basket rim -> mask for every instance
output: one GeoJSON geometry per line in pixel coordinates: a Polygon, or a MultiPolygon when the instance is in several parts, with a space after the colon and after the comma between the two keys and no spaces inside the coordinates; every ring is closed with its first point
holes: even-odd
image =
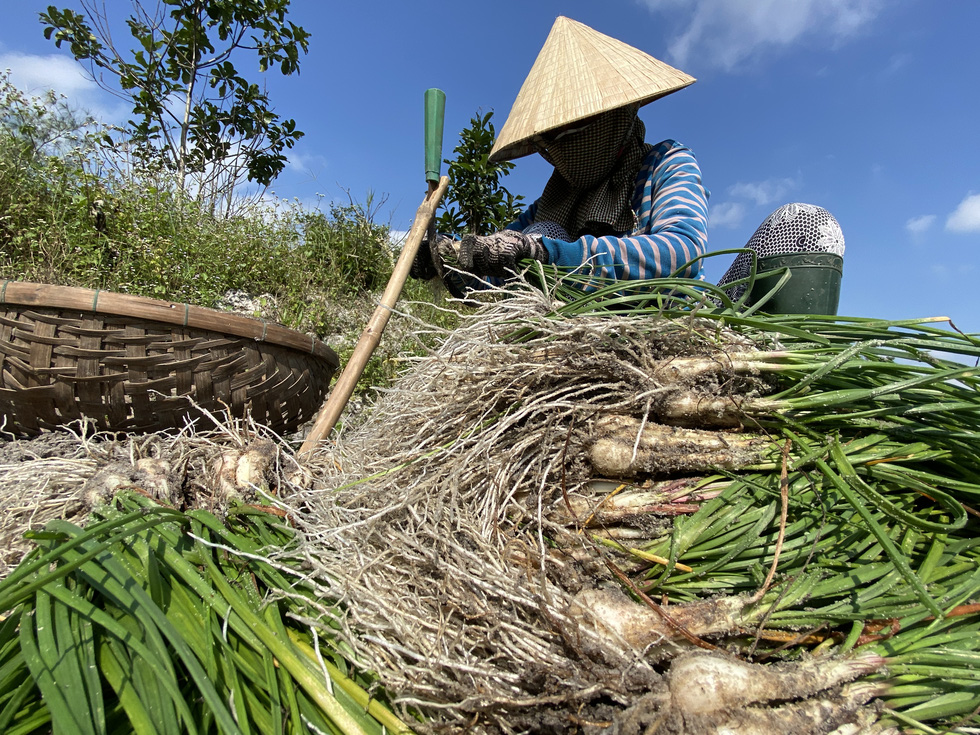
{"type": "Polygon", "coordinates": [[[6,279],[0,282],[0,305],[29,306],[39,308],[68,309],[107,315],[130,317],[172,325],[215,331],[308,353],[331,364],[334,370],[339,369],[340,359],[334,350],[318,338],[286,327],[280,324],[229,312],[224,312],[204,307],[97,289],[19,281],[6,279]]]}

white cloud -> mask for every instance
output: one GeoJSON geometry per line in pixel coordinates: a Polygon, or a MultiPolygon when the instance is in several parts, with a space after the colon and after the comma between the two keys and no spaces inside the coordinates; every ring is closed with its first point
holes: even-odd
{"type": "Polygon", "coordinates": [[[403,246],[407,240],[409,233],[407,230],[393,230],[395,229],[389,231],[389,240],[393,248],[397,250],[403,246]]]}
{"type": "Polygon", "coordinates": [[[905,222],[905,228],[911,235],[915,236],[923,234],[930,229],[936,218],[936,215],[929,214],[911,218],[905,222]]]}
{"type": "Polygon", "coordinates": [[[960,203],[955,210],[947,219],[945,229],[952,232],[967,233],[975,233],[980,232],[980,194],[969,193],[960,203]]]}
{"type": "Polygon", "coordinates": [[[96,84],[86,77],[82,67],[71,58],[61,55],[33,55],[13,52],[0,54],[0,68],[9,69],[11,73],[11,82],[20,89],[29,93],[36,93],[43,90],[52,89],[67,96],[83,95],[97,88],[96,84]]]}
{"type": "Polygon", "coordinates": [[[887,66],[883,71],[883,76],[891,76],[896,74],[909,66],[912,60],[911,55],[902,53],[893,55],[887,66]]]}
{"type": "Polygon", "coordinates": [[[736,227],[743,221],[745,214],[745,208],[741,203],[733,202],[725,202],[720,204],[711,206],[709,213],[709,222],[711,227],[732,228],[736,227]]]}
{"type": "Polygon", "coordinates": [[[693,60],[729,70],[771,48],[788,47],[808,38],[831,44],[845,41],[868,25],[884,6],[884,0],[694,0],[690,2],[675,0],[637,0],[653,12],[676,17],[680,15],[684,28],[668,47],[671,60],[682,68],[693,60]]]}
{"type": "Polygon", "coordinates": [[[798,182],[788,178],[781,178],[749,183],[740,182],[730,187],[729,192],[731,196],[749,199],[759,206],[766,206],[778,202],[782,203],[788,193],[798,187],[798,182]]]}
{"type": "Polygon", "coordinates": [[[974,264],[959,264],[954,266],[948,264],[938,263],[930,265],[929,269],[932,274],[938,278],[945,279],[956,277],[958,281],[965,276],[970,276],[975,269],[974,264]]]}
{"type": "Polygon", "coordinates": [[[316,153],[305,153],[294,150],[289,154],[286,166],[287,169],[295,173],[305,175],[314,180],[318,178],[319,173],[328,167],[328,160],[323,156],[316,153]]]}
{"type": "Polygon", "coordinates": [[[85,111],[106,123],[125,121],[128,109],[117,99],[100,88],[96,82],[89,78],[80,64],[68,56],[55,54],[45,55],[36,55],[14,52],[0,53],[0,69],[10,69],[10,82],[18,89],[30,95],[39,95],[48,90],[52,90],[65,97],[71,107],[85,111]]]}

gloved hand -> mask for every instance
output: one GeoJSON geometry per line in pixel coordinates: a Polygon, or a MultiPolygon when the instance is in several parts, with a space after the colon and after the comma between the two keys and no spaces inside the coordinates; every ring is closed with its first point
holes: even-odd
{"type": "Polygon", "coordinates": [[[518,260],[533,259],[545,263],[549,260],[547,251],[538,236],[529,236],[513,230],[503,230],[486,236],[464,235],[460,244],[459,260],[461,269],[479,276],[505,277],[516,272],[518,260]]]}
{"type": "Polygon", "coordinates": [[[421,243],[410,270],[410,277],[421,280],[430,280],[437,277],[443,278],[445,266],[447,259],[454,262],[456,250],[453,239],[446,236],[437,234],[434,241],[430,242],[428,236],[421,243]]]}

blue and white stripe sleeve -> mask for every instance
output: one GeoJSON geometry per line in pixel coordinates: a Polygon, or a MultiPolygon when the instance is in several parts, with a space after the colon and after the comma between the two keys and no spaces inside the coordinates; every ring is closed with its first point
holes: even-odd
{"type": "MultiPolygon", "coordinates": [[[[668,276],[695,258],[705,255],[707,244],[707,192],[702,183],[700,169],[691,149],[669,139],[657,145],[645,158],[637,177],[637,185],[632,204],[637,216],[637,226],[632,234],[622,237],[609,236],[597,237],[586,235],[572,242],[543,238],[552,264],[591,274],[603,279],[638,280],[668,276]]],[[[678,274],[685,277],[698,277],[702,262],[697,261],[678,274]]]]}

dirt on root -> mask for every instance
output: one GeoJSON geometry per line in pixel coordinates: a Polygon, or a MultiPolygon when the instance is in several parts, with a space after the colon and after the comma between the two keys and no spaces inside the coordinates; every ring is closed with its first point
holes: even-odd
{"type": "Polygon", "coordinates": [[[276,459],[283,454],[271,433],[242,420],[229,422],[219,430],[200,433],[190,430],[142,435],[87,434],[75,431],[47,432],[31,438],[0,441],[0,578],[5,577],[33,546],[24,536],[27,531],[41,528],[52,519],[62,519],[82,526],[93,508],[106,502],[117,490],[133,490],[178,510],[201,508],[221,513],[232,497],[250,499],[263,487],[276,489],[275,469],[264,473],[258,484],[221,482],[222,457],[239,457],[247,446],[259,447],[276,459]]]}
{"type": "MultiPolygon", "coordinates": [[[[358,665],[375,673],[402,717],[428,732],[616,734],[663,733],[830,733],[843,724],[873,732],[877,688],[859,685],[861,677],[880,668],[881,660],[842,667],[836,658],[783,666],[744,663],[726,647],[725,635],[737,632],[745,600],[704,600],[698,610],[670,606],[687,635],[663,624],[653,636],[643,617],[659,614],[620,594],[632,628],[646,634],[633,640],[609,611],[583,615],[583,600],[621,589],[610,563],[622,558],[587,533],[571,506],[598,507],[606,491],[597,489],[588,451],[597,419],[619,414],[648,421],[658,396],[693,386],[663,381],[661,369],[675,356],[714,357],[726,348],[742,351],[752,346],[695,317],[675,321],[623,318],[553,320],[546,297],[512,295],[473,316],[391,387],[364,420],[349,425],[301,462],[284,443],[246,422],[234,422],[214,432],[134,437],[51,435],[0,445],[0,540],[11,544],[0,573],[5,575],[28,546],[15,544],[17,536],[55,516],[82,523],[87,510],[121,487],[134,488],[177,508],[220,509],[235,492],[277,502],[287,511],[302,541],[303,574],[346,611],[342,620],[322,623],[340,637],[358,665]],[[528,331],[520,341],[505,338],[517,325],[528,331]],[[719,648],[705,653],[688,636],[719,648]]],[[[723,396],[763,393],[767,384],[753,375],[726,374],[724,364],[696,389],[723,396]]],[[[675,516],[666,513],[653,519],[631,519],[621,533],[659,534],[675,516]]]]}

